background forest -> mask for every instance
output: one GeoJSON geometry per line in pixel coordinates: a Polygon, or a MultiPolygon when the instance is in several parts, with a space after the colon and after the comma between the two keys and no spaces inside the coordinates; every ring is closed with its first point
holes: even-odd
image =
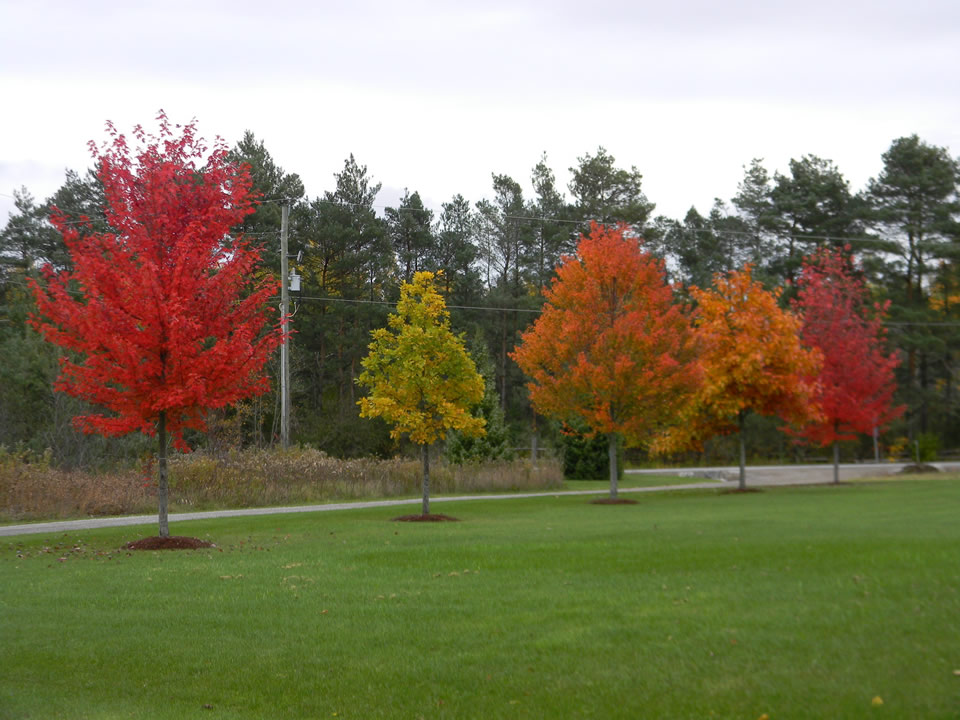
{"type": "MultiPolygon", "coordinates": [[[[960,161],[915,136],[896,139],[883,156],[883,170],[863,188],[853,190],[833,161],[809,155],[790,161],[788,173],[769,172],[760,159],[747,164],[736,195],[702,212],[692,207],[682,219],[656,215],[656,204],[645,196],[639,169],[623,167],[602,147],[579,158],[566,188],[560,186],[545,154],[522,181],[493,172],[489,196],[470,200],[457,193],[435,213],[412,188],[394,208],[376,204],[380,186],[373,173],[350,154],[328,190],[311,198],[298,175],[277,166],[263,143],[249,131],[232,150],[233,159],[249,164],[261,205],[238,230],[263,244],[265,272],[280,274],[281,205],[290,204],[289,253],[300,284],[294,299],[292,354],[292,440],[338,457],[389,456],[410,450],[390,439],[386,424],[359,418],[357,378],[373,329],[383,327],[404,283],[420,270],[441,271],[453,328],[462,334],[487,384],[480,410],[487,420],[488,436],[480,441],[449,436],[445,451],[454,461],[507,457],[533,445],[575,452],[583,443],[561,436],[557,427],[532,413],[523,375],[509,355],[538,312],[560,257],[572,251],[590,222],[630,224],[652,253],[665,259],[670,277],[683,297],[691,286],[710,287],[714,273],[735,269],[749,261],[766,288],[785,287],[781,302],[789,304],[803,258],[821,247],[850,247],[874,300],[889,301],[888,341],[899,356],[897,402],[907,406],[904,415],[879,439],[882,453],[894,453],[919,441],[927,453],[959,446],[960,422],[954,379],[960,347],[960,277],[956,260],[960,241],[960,161]]],[[[53,205],[72,217],[87,216],[103,230],[102,190],[94,173],[69,172],[57,193],[41,202],[26,187],[14,192],[16,206],[0,235],[0,443],[8,449],[48,455],[58,466],[93,468],[133,460],[149,453],[151,443],[138,435],[118,440],[80,435],[70,424],[83,407],[80,401],[52,390],[60,350],[42,340],[26,323],[33,301],[25,284],[46,263],[65,268],[69,260],[59,234],[47,220],[53,205]]],[[[209,436],[192,442],[216,450],[277,444],[279,431],[278,382],[272,392],[214,417],[209,436]]],[[[771,420],[752,415],[751,456],[785,461],[823,451],[801,448],[771,420]]],[[[700,456],[683,457],[683,461],[727,462],[733,459],[734,443],[715,437],[700,456]]],[[[845,459],[874,457],[872,438],[844,447],[845,459]]],[[[278,357],[269,365],[272,376],[280,370],[278,357]]]]}

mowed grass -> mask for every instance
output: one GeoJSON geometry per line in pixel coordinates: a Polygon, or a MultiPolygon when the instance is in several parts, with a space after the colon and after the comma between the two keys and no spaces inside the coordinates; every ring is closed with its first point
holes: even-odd
{"type": "Polygon", "coordinates": [[[2,539],[0,552],[0,718],[761,718],[960,718],[960,482],[937,479],[898,483],[778,489],[739,495],[706,491],[637,496],[637,505],[597,506],[578,496],[443,504],[461,523],[414,524],[389,522],[396,508],[176,523],[173,533],[209,538],[220,546],[213,551],[124,552],[116,549],[154,528],[129,528],[2,539]]]}
{"type": "MultiPolygon", "coordinates": [[[[618,489],[670,486],[714,482],[719,486],[722,481],[689,475],[684,476],[676,475],[670,475],[668,470],[661,474],[625,474],[618,482],[618,489]]],[[[609,491],[609,479],[579,480],[566,479],[563,483],[562,490],[588,490],[600,492],[609,491]]]]}

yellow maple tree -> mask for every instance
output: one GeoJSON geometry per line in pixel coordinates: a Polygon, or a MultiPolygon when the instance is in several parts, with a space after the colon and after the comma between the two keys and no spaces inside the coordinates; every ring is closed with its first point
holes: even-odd
{"type": "Polygon", "coordinates": [[[429,446],[449,431],[456,430],[468,436],[483,435],[485,421],[471,414],[471,410],[483,397],[484,383],[465,347],[463,338],[452,332],[444,299],[434,284],[439,273],[417,272],[411,282],[402,285],[396,314],[389,315],[388,327],[373,330],[368,354],[361,364],[364,369],[357,379],[358,384],[369,388],[369,395],[358,401],[361,417],[369,418],[380,417],[392,426],[391,437],[398,439],[406,435],[413,442],[420,445],[423,465],[423,515],[429,515],[429,446]]]}

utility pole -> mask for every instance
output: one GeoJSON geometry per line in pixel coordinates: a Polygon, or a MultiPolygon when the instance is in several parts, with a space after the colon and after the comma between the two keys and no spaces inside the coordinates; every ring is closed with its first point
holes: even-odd
{"type": "MultiPolygon", "coordinates": [[[[283,450],[287,450],[289,446],[290,412],[289,343],[289,336],[285,335],[281,348],[281,446],[283,450]]],[[[282,208],[281,241],[281,314],[284,319],[288,318],[289,312],[288,227],[289,215],[289,205],[285,202],[282,208]]],[[[285,328],[289,332],[289,327],[285,328]]]]}

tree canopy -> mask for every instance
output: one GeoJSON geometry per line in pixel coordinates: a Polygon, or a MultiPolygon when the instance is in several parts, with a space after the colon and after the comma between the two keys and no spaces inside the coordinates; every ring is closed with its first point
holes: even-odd
{"type": "Polygon", "coordinates": [[[752,279],[750,264],[739,270],[715,276],[713,289],[691,288],[691,295],[697,306],[693,317],[704,380],[685,412],[685,422],[672,428],[657,444],[660,451],[701,444],[704,437],[736,431],[740,432],[740,486],[745,488],[744,421],[748,412],[777,417],[787,422],[802,425],[819,419],[816,379],[821,362],[820,352],[803,347],[800,336],[800,319],[777,304],[778,290],[771,292],[752,279]]]}
{"type": "MultiPolygon", "coordinates": [[[[277,291],[273,280],[251,280],[260,252],[241,237],[231,237],[230,230],[254,209],[247,171],[230,162],[222,142],[209,149],[192,124],[174,127],[161,112],[158,135],[150,135],[139,125],[132,133],[140,148],[132,150],[125,136],[109,125],[110,141],[94,151],[106,199],[105,212],[110,231],[95,232],[84,217],[71,219],[54,209],[53,223],[63,236],[73,267],[58,271],[48,266],[44,270],[45,283],[31,282],[38,310],[31,323],[48,340],[71,352],[61,357],[57,388],[109,411],[76,417],[76,424],[86,431],[115,436],[137,431],[160,436],[160,458],[165,461],[166,432],[185,450],[184,430],[204,430],[206,412],[266,391],[270,385],[260,370],[282,338],[280,326],[272,323],[267,299],[277,291]]],[[[161,535],[166,533],[164,496],[161,501],[161,535]]],[[[161,462],[161,483],[165,484],[165,464],[161,462]]]]}
{"type": "Polygon", "coordinates": [[[483,399],[484,381],[466,350],[463,339],[451,331],[445,303],[436,286],[436,275],[430,271],[414,273],[412,282],[402,284],[396,313],[389,316],[388,327],[373,330],[368,354],[362,362],[363,371],[356,380],[360,385],[368,388],[370,394],[358,401],[361,417],[381,418],[391,426],[391,436],[398,440],[404,436],[422,447],[424,473],[423,514],[429,514],[429,446],[452,430],[468,435],[481,435],[484,431],[484,420],[471,413],[471,409],[483,399]]]}
{"type": "Polygon", "coordinates": [[[593,224],[589,234],[581,237],[575,256],[565,256],[556,271],[556,278],[546,293],[543,312],[524,335],[513,357],[531,380],[528,385],[531,401],[539,413],[568,423],[577,418],[587,425],[591,433],[609,436],[611,496],[617,496],[616,450],[620,437],[630,446],[644,445],[673,420],[699,379],[688,317],[674,301],[671,287],[666,283],[663,263],[642,249],[640,242],[623,227],[607,227],[593,224]]]}

